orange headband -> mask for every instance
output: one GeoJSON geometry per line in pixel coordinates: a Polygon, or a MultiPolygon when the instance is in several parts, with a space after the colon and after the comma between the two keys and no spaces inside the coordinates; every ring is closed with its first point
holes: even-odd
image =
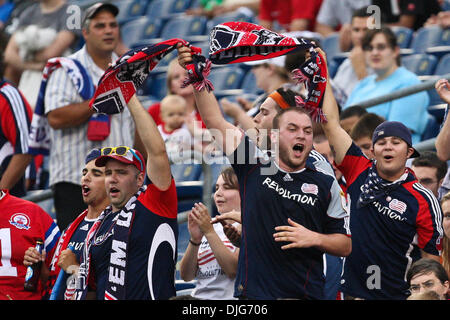
{"type": "Polygon", "coordinates": [[[275,91],[268,96],[273,99],[282,109],[286,109],[291,107],[284,99],[280,94],[279,92],[275,91]]]}

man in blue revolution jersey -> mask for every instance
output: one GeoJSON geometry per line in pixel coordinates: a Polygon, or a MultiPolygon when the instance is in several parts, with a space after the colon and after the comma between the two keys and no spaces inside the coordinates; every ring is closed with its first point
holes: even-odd
{"type": "Polygon", "coordinates": [[[347,184],[347,192],[350,197],[350,228],[352,235],[352,252],[345,262],[341,290],[347,296],[366,299],[406,299],[408,288],[406,275],[412,263],[422,257],[431,258],[439,261],[439,254],[442,236],[442,213],[438,202],[432,193],[418,182],[412,170],[405,167],[407,158],[418,156],[418,152],[412,146],[410,131],[401,122],[389,121],[383,122],[375,129],[372,139],[372,151],[375,157],[375,161],[368,160],[339,123],[338,108],[329,83],[325,92],[323,110],[329,122],[321,124],[335,153],[335,162],[345,177],[347,184]]]}
{"type": "Polygon", "coordinates": [[[88,290],[96,290],[96,299],[125,299],[129,300],[148,299],[167,299],[175,295],[174,281],[176,256],[176,246],[178,234],[177,215],[177,200],[175,184],[172,178],[164,143],[154,122],[142,106],[136,96],[133,96],[128,104],[128,108],[134,120],[147,153],[147,166],[142,155],[136,150],[123,146],[101,148],[101,155],[94,163],[100,167],[105,166],[105,186],[111,205],[104,210],[88,233],[81,261],[75,299],[86,299],[88,290]],[[145,183],[146,174],[150,181],[145,183]]]}
{"type": "MultiPolygon", "coordinates": [[[[315,168],[313,164],[306,161],[312,148],[312,123],[308,113],[299,108],[284,108],[273,121],[274,129],[270,132],[272,144],[279,148],[279,152],[268,160],[258,158],[261,151],[256,145],[257,135],[251,132],[246,134],[223,118],[217,100],[211,92],[194,90],[194,94],[201,117],[208,129],[215,129],[214,137],[216,142],[229,158],[238,177],[240,188],[242,220],[242,238],[235,287],[235,296],[244,299],[275,299],[282,298],[321,299],[323,295],[323,253],[327,252],[339,256],[347,256],[351,250],[351,242],[345,222],[348,215],[343,206],[345,200],[337,189],[331,187],[337,183],[334,177],[315,168]]],[[[179,47],[179,61],[182,66],[192,61],[190,49],[186,47],[179,47]]]]}

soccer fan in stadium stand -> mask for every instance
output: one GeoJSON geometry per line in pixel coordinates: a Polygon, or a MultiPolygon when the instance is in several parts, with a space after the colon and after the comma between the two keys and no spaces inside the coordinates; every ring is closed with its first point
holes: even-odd
{"type": "Polygon", "coordinates": [[[25,96],[32,106],[34,106],[38,95],[41,73],[48,59],[53,57],[62,56],[70,51],[70,47],[74,42],[76,38],[75,32],[69,28],[70,13],[68,1],[64,0],[42,0],[40,1],[34,1],[21,12],[18,19],[18,24],[8,43],[5,53],[5,61],[7,64],[5,75],[8,79],[26,93],[25,96]]]}
{"type": "Polygon", "coordinates": [[[335,153],[335,161],[346,180],[347,192],[350,197],[351,212],[350,227],[352,235],[352,253],[345,261],[341,291],[348,297],[371,299],[406,299],[408,286],[404,279],[410,263],[422,257],[432,258],[439,261],[439,253],[442,236],[442,213],[437,200],[431,192],[419,184],[415,177],[405,166],[407,159],[419,155],[412,145],[410,132],[403,124],[393,121],[385,121],[375,129],[372,140],[372,147],[376,162],[369,160],[353,142],[350,137],[339,124],[338,108],[328,82],[323,104],[323,110],[327,117],[328,122],[321,124],[335,153]]]}
{"type": "Polygon", "coordinates": [[[43,295],[48,274],[44,271],[50,266],[51,257],[55,249],[60,233],[58,228],[51,217],[36,204],[13,196],[6,190],[0,190],[0,237],[1,247],[0,256],[1,260],[0,271],[0,300],[40,300],[43,295]],[[24,284],[27,271],[27,267],[24,263],[24,255],[27,249],[30,250],[35,248],[37,238],[44,241],[44,249],[47,254],[43,254],[38,257],[43,261],[42,270],[36,292],[24,291],[24,284]]]}
{"type": "MultiPolygon", "coordinates": [[[[238,224],[231,221],[224,221],[223,223],[211,224],[211,217],[206,206],[201,203],[196,203],[192,209],[188,216],[188,229],[191,237],[188,246],[180,263],[180,274],[182,279],[186,281],[197,279],[196,287],[192,293],[192,296],[199,299],[218,300],[233,300],[234,284],[237,269],[239,250],[229,241],[224,232],[224,226],[231,224],[238,228],[238,224]]],[[[241,207],[239,189],[237,178],[232,168],[228,167],[221,172],[216,182],[215,188],[214,199],[217,209],[220,214],[234,211],[240,212],[241,207]]]]}
{"type": "Polygon", "coordinates": [[[435,197],[438,198],[438,191],[442,183],[447,172],[447,163],[443,161],[438,158],[436,152],[432,151],[426,151],[421,153],[421,155],[413,160],[411,168],[416,176],[418,181],[425,187],[432,191],[435,197]]]}
{"type": "Polygon", "coordinates": [[[0,48],[0,119],[1,123],[0,130],[0,188],[9,190],[10,194],[19,197],[25,196],[26,192],[24,173],[27,166],[31,159],[31,155],[27,155],[28,147],[28,138],[29,128],[31,123],[32,111],[27,101],[19,90],[8,82],[3,77],[3,48],[0,48]]]}
{"type": "MultiPolygon", "coordinates": [[[[354,142],[361,150],[368,159],[374,159],[372,147],[372,137],[374,131],[378,125],[385,121],[383,118],[373,113],[366,113],[357,121],[349,133],[350,136],[354,142]]],[[[342,119],[341,121],[341,127],[342,125],[342,119]]]]}
{"type": "Polygon", "coordinates": [[[333,79],[332,85],[333,89],[342,92],[341,97],[338,101],[339,105],[345,105],[345,101],[359,81],[374,72],[367,66],[367,63],[365,57],[365,53],[362,47],[362,40],[369,26],[370,19],[372,14],[368,12],[367,6],[357,10],[353,13],[350,26],[350,36],[352,48],[350,49],[349,56],[340,65],[333,79]]]}
{"type": "Polygon", "coordinates": [[[435,291],[439,296],[440,300],[448,300],[449,286],[450,286],[449,277],[446,271],[440,263],[434,260],[422,258],[412,264],[406,275],[406,278],[409,285],[409,290],[411,294],[415,294],[428,291],[435,291]]]}
{"type": "MultiPolygon", "coordinates": [[[[397,90],[420,83],[419,79],[416,75],[400,65],[400,55],[396,37],[392,30],[387,27],[380,27],[382,28],[368,30],[365,35],[362,42],[364,51],[366,52],[369,66],[374,70],[374,74],[362,79],[356,86],[348,98],[344,109],[357,104],[362,101],[391,93],[397,90]]],[[[373,106],[367,109],[368,112],[376,113],[388,121],[398,121],[403,123],[412,133],[412,139],[413,143],[419,142],[426,125],[427,119],[426,115],[429,102],[429,97],[425,91],[414,94],[373,106]]]]}
{"type": "MultiPolygon", "coordinates": [[[[435,88],[440,97],[447,105],[442,126],[440,131],[436,139],[436,148],[437,154],[440,159],[445,161],[450,160],[450,118],[449,114],[450,106],[450,85],[447,79],[440,79],[435,83],[435,88]]],[[[445,177],[440,189],[439,192],[440,197],[450,191],[450,170],[448,170],[446,177],[445,177]]]]}
{"type": "MultiPolygon", "coordinates": [[[[64,68],[59,68],[50,75],[45,92],[45,110],[50,128],[50,134],[51,146],[49,155],[50,185],[54,191],[54,198],[57,223],[62,231],[87,207],[83,201],[80,183],[81,177],[81,169],[84,164],[85,156],[92,148],[99,148],[106,145],[133,145],[135,138],[135,125],[127,108],[122,114],[113,115],[108,117],[109,126],[100,127],[92,110],[89,106],[90,99],[83,100],[71,78],[64,68]]],[[[78,61],[85,69],[92,82],[96,84],[107,68],[109,63],[116,60],[117,56],[113,52],[117,44],[119,35],[119,28],[116,18],[119,9],[112,4],[95,3],[85,11],[82,23],[82,30],[86,45],[69,57],[78,61]]]]}
{"type": "MultiPolygon", "coordinates": [[[[49,293],[54,294],[56,300],[68,300],[72,299],[75,288],[75,278],[73,277],[70,282],[67,282],[70,274],[77,272],[86,236],[88,232],[100,214],[109,204],[105,188],[105,179],[104,168],[95,166],[95,161],[100,155],[100,149],[92,149],[86,157],[81,180],[83,201],[87,204],[88,208],[77,217],[74,222],[69,225],[60,238],[52,259],[50,270],[49,293]],[[56,279],[61,269],[65,271],[63,279],[59,288],[54,288],[57,292],[53,293],[52,289],[56,279]]],[[[30,263],[37,262],[38,257],[35,251],[30,250],[25,253],[24,260],[30,263]]]]}
{"type": "MultiPolygon", "coordinates": [[[[295,298],[308,299],[323,299],[323,252],[345,257],[351,252],[351,242],[346,227],[348,215],[343,205],[345,201],[341,192],[331,187],[338,184],[334,177],[321,171],[306,161],[312,146],[312,121],[307,113],[299,108],[286,108],[275,116],[273,128],[281,130],[271,132],[271,141],[281,151],[272,157],[266,158],[255,144],[257,137],[254,131],[245,133],[224,119],[214,94],[205,90],[201,91],[193,90],[203,120],[208,128],[214,128],[221,132],[221,137],[217,137],[216,141],[224,153],[228,155],[238,178],[242,204],[242,237],[235,288],[235,296],[240,298],[257,299],[295,298]]],[[[190,48],[181,45],[178,49],[180,66],[192,61],[190,48]]]]}
{"type": "Polygon", "coordinates": [[[101,155],[95,162],[96,166],[105,167],[105,180],[106,192],[111,203],[101,214],[88,233],[80,264],[75,295],[75,299],[79,300],[89,298],[88,292],[94,287],[96,299],[119,300],[133,300],[168,299],[176,294],[174,280],[176,257],[176,246],[178,235],[177,212],[177,197],[175,184],[171,175],[170,166],[164,142],[153,120],[134,94],[127,106],[135,122],[148,156],[146,165],[143,157],[138,150],[123,146],[101,148],[101,155]],[[150,180],[147,184],[146,177],[150,180]]]}
{"type": "Polygon", "coordinates": [[[341,111],[339,117],[340,115],[340,124],[343,129],[348,133],[350,133],[355,124],[358,122],[361,117],[367,113],[367,111],[365,108],[358,106],[353,106],[341,111]]]}

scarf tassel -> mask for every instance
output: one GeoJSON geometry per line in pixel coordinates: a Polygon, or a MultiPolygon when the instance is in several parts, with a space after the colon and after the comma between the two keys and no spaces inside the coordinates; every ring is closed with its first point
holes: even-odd
{"type": "Polygon", "coordinates": [[[192,84],[197,91],[201,91],[205,89],[209,92],[213,91],[214,87],[211,81],[206,78],[210,74],[211,68],[211,61],[199,55],[194,55],[192,60],[194,60],[192,64],[186,65],[188,71],[188,75],[181,85],[181,88],[184,88],[192,84]]]}

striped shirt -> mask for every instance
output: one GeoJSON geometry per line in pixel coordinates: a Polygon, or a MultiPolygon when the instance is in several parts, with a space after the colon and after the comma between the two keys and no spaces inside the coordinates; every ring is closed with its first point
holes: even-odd
{"type": "MultiPolygon", "coordinates": [[[[50,160],[49,164],[50,176],[50,186],[60,182],[68,182],[76,184],[80,184],[82,170],[86,154],[93,148],[99,148],[107,146],[116,146],[120,145],[133,146],[134,142],[135,124],[128,109],[126,107],[122,113],[111,116],[111,124],[110,135],[103,141],[88,141],[87,136],[88,122],[76,127],[61,129],[56,129],[50,128],[50,134],[52,146],[50,153],[50,160]]],[[[71,104],[84,102],[69,77],[64,70],[61,68],[54,71],[49,79],[45,95],[45,113],[47,114],[51,111],[71,104]]],[[[105,71],[95,64],[84,46],[84,47],[68,57],[78,60],[86,69],[91,78],[96,85],[105,71]]],[[[118,58],[113,53],[113,61],[118,58]]]]}

